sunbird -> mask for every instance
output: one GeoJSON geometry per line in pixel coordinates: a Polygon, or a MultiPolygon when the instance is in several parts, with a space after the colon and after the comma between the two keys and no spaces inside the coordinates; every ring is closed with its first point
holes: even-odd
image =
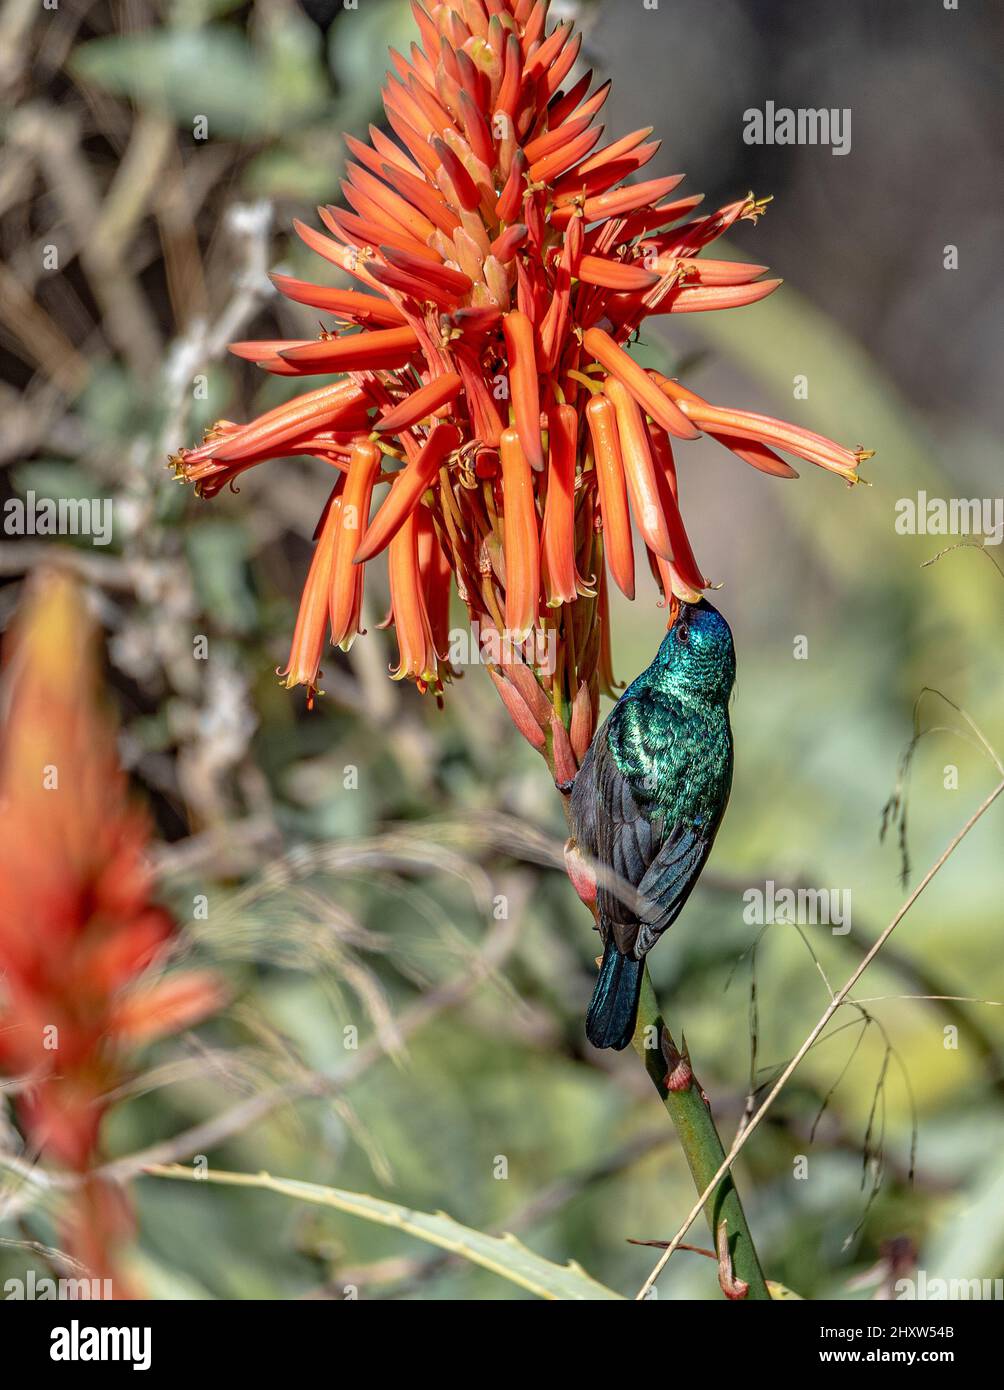
{"type": "Polygon", "coordinates": [[[682,910],[708,858],[730,795],[734,758],[728,704],[735,677],[735,652],[730,626],[711,603],[683,603],[652,664],[628,686],[593,739],[573,783],[570,798],[571,844],[595,876],[598,925],[605,950],[586,1020],[587,1037],[596,1048],[625,1049],[634,1035],[645,956],[682,910]]]}

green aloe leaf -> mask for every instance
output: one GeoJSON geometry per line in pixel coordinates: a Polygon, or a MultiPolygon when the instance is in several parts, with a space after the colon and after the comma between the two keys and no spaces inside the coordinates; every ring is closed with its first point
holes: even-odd
{"type": "Polygon", "coordinates": [[[445,1213],[423,1213],[380,1198],[303,1181],[277,1178],[267,1173],[250,1174],[213,1170],[201,1175],[182,1165],[154,1165],[143,1171],[148,1175],[259,1188],[317,1205],[328,1207],[398,1230],[471,1261],[542,1298],[563,1301],[617,1300],[624,1297],[593,1279],[575,1261],[561,1266],[536,1254],[511,1235],[491,1236],[461,1224],[445,1213]]]}

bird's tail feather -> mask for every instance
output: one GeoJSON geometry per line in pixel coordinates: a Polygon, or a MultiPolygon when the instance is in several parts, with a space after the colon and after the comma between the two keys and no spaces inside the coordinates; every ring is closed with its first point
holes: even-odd
{"type": "Polygon", "coordinates": [[[635,1029],[644,962],[621,953],[612,940],[606,944],[599,975],[589,1007],[586,1020],[586,1033],[589,1040],[595,1047],[622,1050],[631,1042],[635,1029]]]}

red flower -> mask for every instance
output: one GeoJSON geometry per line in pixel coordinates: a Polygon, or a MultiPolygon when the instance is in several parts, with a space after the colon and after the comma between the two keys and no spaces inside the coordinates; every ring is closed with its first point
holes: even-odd
{"type": "Polygon", "coordinates": [[[602,146],[596,117],[607,97],[606,84],[589,96],[590,73],[565,88],[581,44],[568,22],[546,33],[546,0],[450,0],[427,9],[412,5],[421,39],[408,60],[395,53],[382,96],[394,138],[371,126],[369,144],[351,138],[344,207],[319,210],[328,235],[295,224],[303,241],[359,283],[351,292],[274,276],[280,292],[329,314],[336,325],[314,342],[243,343],[233,349],[270,372],[308,378],[340,372],[345,381],[313,391],[241,428],[223,422],[198,449],[181,451],[175,465],[208,496],[262,459],[312,453],[349,476],[329,509],[306,587],[286,680],[316,688],[325,635],[319,592],[328,584],[332,642],[346,645],[354,633],[361,576],[328,555],[340,495],[357,492],[360,506],[376,481],[393,483],[353,557],[358,568],[398,537],[391,561],[401,658],[397,671],[438,690],[450,674],[442,641],[425,619],[409,518],[416,515],[418,533],[433,533],[473,618],[519,637],[546,623],[561,648],[555,671],[537,669],[549,705],[567,730],[575,703],[595,712],[598,687],[609,679],[605,602],[606,569],[629,597],[635,589],[631,515],[668,602],[707,587],[685,534],[670,440],[708,434],[745,461],[778,477],[796,474],[774,449],[783,449],[855,482],[865,451],[846,449],[793,425],[712,404],[635,362],[625,347],[647,316],[749,305],[778,288],[759,265],[697,259],[702,250],[741,219],[756,222],[766,205],[749,195],[707,216],[687,220],[700,198],[667,199],[683,176],[628,183],[660,148],[645,128],[602,146]],[[404,467],[394,477],[360,464],[358,450],[367,438],[404,467]]]}
{"type": "MultiPolygon", "coordinates": [[[[0,1069],[18,1082],[14,1091],[17,1118],[33,1151],[85,1177],[97,1157],[100,1125],[109,1104],[108,1095],[123,1079],[126,1048],[188,1025],[220,1003],[216,980],[199,971],[148,979],[150,964],[164,955],[174,931],[170,917],[153,901],[146,859],[147,820],[129,803],[125,778],[117,763],[114,727],[98,705],[97,653],[93,630],[70,579],[52,574],[39,578],[6,644],[5,718],[0,743],[0,1069]]],[[[111,1277],[110,1245],[123,1226],[121,1197],[98,1182],[82,1181],[68,1231],[68,1245],[96,1277],[111,1277]]]]}

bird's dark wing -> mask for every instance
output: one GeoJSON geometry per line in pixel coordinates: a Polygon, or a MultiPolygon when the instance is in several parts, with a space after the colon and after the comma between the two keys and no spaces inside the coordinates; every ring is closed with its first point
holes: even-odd
{"type": "Polygon", "coordinates": [[[639,957],[646,954],[680,913],[700,875],[711,850],[714,836],[714,828],[710,837],[702,831],[675,827],[673,833],[663,844],[638,887],[638,893],[644,904],[639,914],[640,924],[633,953],[639,957]]]}
{"type": "Polygon", "coordinates": [[[602,730],[594,738],[576,774],[569,800],[569,819],[572,836],[581,851],[590,859],[595,858],[597,852],[596,835],[596,806],[597,800],[596,777],[597,768],[596,751],[603,734],[602,730]]]}
{"type": "Polygon", "coordinates": [[[603,933],[613,938],[620,952],[643,956],[680,912],[709,855],[719,820],[698,814],[704,791],[698,767],[703,730],[694,730],[689,712],[660,697],[657,709],[651,700],[621,700],[593,743],[595,857],[611,876],[600,878],[597,899],[603,933]]]}

